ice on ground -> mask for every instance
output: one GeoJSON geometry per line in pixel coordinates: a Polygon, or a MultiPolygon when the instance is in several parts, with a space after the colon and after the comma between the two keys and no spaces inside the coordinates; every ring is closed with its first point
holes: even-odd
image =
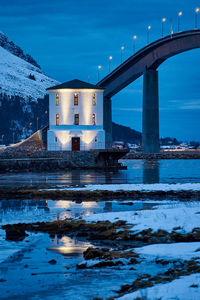
{"type": "Polygon", "coordinates": [[[161,244],[155,244],[146,246],[139,248],[135,248],[134,251],[140,255],[145,256],[149,256],[147,257],[154,260],[155,258],[170,259],[178,258],[179,259],[190,260],[191,258],[200,257],[200,242],[189,242],[185,243],[181,243],[161,244]]]}
{"type": "Polygon", "coordinates": [[[200,296],[200,274],[193,274],[191,275],[182,277],[173,281],[169,283],[163,284],[159,284],[149,288],[143,289],[137,291],[123,296],[118,299],[125,300],[132,300],[141,297],[141,298],[154,300],[160,299],[165,300],[176,299],[187,300],[191,299],[194,300],[198,300],[200,299],[199,294],[200,296]]]}
{"type": "Polygon", "coordinates": [[[168,192],[171,191],[191,191],[189,190],[196,191],[200,191],[200,183],[186,183],[166,184],[161,183],[159,184],[100,184],[96,185],[90,184],[83,187],[66,187],[62,188],[56,187],[58,188],[48,189],[51,190],[60,190],[79,191],[116,191],[139,191],[143,192],[162,191],[168,192]]]}
{"type": "Polygon", "coordinates": [[[200,203],[196,202],[196,204],[192,203],[192,205],[183,203],[177,204],[173,206],[167,208],[167,206],[155,206],[156,209],[150,210],[133,211],[117,212],[104,213],[87,216],[83,217],[87,222],[94,221],[104,221],[108,220],[111,222],[115,222],[118,220],[124,220],[129,224],[133,224],[132,231],[138,232],[150,228],[154,231],[161,229],[171,232],[175,227],[181,227],[180,231],[185,232],[190,232],[196,227],[200,227],[200,203]]]}

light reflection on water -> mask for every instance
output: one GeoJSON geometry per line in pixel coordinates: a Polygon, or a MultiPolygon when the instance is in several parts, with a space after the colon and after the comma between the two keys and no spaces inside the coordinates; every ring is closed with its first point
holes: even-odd
{"type": "Polygon", "coordinates": [[[92,247],[93,246],[92,244],[88,242],[84,242],[73,239],[72,239],[69,237],[65,236],[59,239],[58,240],[57,235],[54,240],[51,243],[50,247],[46,249],[55,251],[66,256],[82,256],[82,254],[88,247],[92,247]]]}
{"type": "Polygon", "coordinates": [[[108,184],[115,183],[113,184],[128,183],[159,183],[200,182],[200,160],[181,160],[183,159],[176,160],[173,159],[169,160],[152,160],[148,161],[140,160],[122,160],[122,163],[129,168],[126,170],[113,171],[93,170],[67,170],[63,172],[47,173],[32,173],[10,174],[0,174],[0,186],[8,186],[12,187],[17,186],[34,186],[38,185],[46,187],[51,187],[59,185],[71,185],[94,184],[108,184]]]}
{"type": "Polygon", "coordinates": [[[93,201],[89,202],[84,201],[82,202],[78,201],[62,200],[0,200],[0,225],[8,224],[12,224],[22,222],[28,223],[32,222],[43,221],[49,221],[59,219],[72,218],[97,213],[123,211],[141,209],[146,208],[152,205],[150,201],[134,201],[131,206],[129,201],[123,201],[123,206],[119,200],[97,202],[93,201]]]}

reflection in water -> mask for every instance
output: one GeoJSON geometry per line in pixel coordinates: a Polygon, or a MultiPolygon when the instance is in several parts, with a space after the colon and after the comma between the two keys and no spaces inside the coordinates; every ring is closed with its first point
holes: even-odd
{"type": "Polygon", "coordinates": [[[29,173],[9,174],[0,174],[0,187],[5,186],[9,187],[28,186],[30,185],[35,186],[39,186],[42,188],[71,185],[98,184],[112,184],[135,183],[171,183],[194,182],[200,182],[200,160],[184,160],[181,159],[177,160],[154,160],[150,161],[136,160],[124,160],[121,162],[129,168],[126,170],[111,171],[99,170],[68,170],[60,172],[29,173]]]}
{"type": "Polygon", "coordinates": [[[143,184],[149,184],[158,183],[160,182],[159,173],[160,173],[159,170],[160,165],[158,160],[146,160],[144,161],[143,170],[143,184]]]}
{"type": "Polygon", "coordinates": [[[112,202],[105,202],[104,212],[112,212],[112,202]]]}
{"type": "Polygon", "coordinates": [[[87,242],[83,242],[72,239],[66,236],[65,236],[60,239],[57,238],[57,235],[54,240],[52,242],[53,245],[48,248],[48,250],[52,250],[60,253],[64,255],[71,256],[80,256],[88,247],[92,247],[93,245],[87,242]]]}
{"type": "Polygon", "coordinates": [[[13,224],[22,222],[29,223],[33,222],[42,221],[62,220],[66,218],[71,218],[89,215],[91,214],[107,212],[115,212],[135,210],[140,209],[145,206],[145,201],[137,202],[130,205],[131,200],[128,200],[127,203],[119,201],[103,201],[99,202],[91,201],[79,201],[79,202],[67,200],[6,200],[2,200],[0,203],[0,225],[9,224],[13,224]]]}

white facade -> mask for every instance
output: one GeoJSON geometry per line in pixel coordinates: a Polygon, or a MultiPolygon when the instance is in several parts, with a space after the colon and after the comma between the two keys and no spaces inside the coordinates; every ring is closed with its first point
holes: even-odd
{"type": "Polygon", "coordinates": [[[59,151],[63,150],[74,151],[96,149],[105,149],[105,133],[103,129],[103,90],[96,88],[64,88],[62,84],[59,89],[58,86],[55,90],[54,88],[49,89],[49,129],[47,138],[48,150],[51,151],[59,151]]]}

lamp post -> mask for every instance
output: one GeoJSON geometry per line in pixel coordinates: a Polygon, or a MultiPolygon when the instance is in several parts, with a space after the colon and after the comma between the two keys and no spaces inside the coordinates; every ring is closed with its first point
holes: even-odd
{"type": "Polygon", "coordinates": [[[13,132],[13,143],[14,145],[15,137],[15,132],[13,132]]]}
{"type": "Polygon", "coordinates": [[[36,118],[37,124],[37,132],[38,130],[38,125],[39,117],[36,118]]]}
{"type": "Polygon", "coordinates": [[[178,14],[178,33],[180,30],[180,21],[182,14],[181,10],[178,14]]]}
{"type": "Polygon", "coordinates": [[[164,23],[166,22],[166,18],[162,18],[162,38],[164,35],[164,23]]]}
{"type": "Polygon", "coordinates": [[[2,134],[2,145],[4,145],[4,142],[3,144],[4,140],[4,134],[2,134]]]}
{"type": "Polygon", "coordinates": [[[133,37],[133,55],[135,52],[135,44],[137,37],[135,34],[133,37]]]}
{"type": "Polygon", "coordinates": [[[121,46],[121,64],[123,61],[123,52],[125,47],[123,46],[121,46]]]}
{"type": "Polygon", "coordinates": [[[149,44],[149,33],[151,28],[150,24],[147,28],[147,44],[149,44]]]}
{"type": "Polygon", "coordinates": [[[29,133],[31,133],[32,129],[31,130],[32,122],[30,122],[29,125],[30,125],[30,129],[29,133]]]}
{"type": "Polygon", "coordinates": [[[173,28],[172,19],[170,19],[170,33],[172,39],[173,32],[173,28]]]}
{"type": "Polygon", "coordinates": [[[109,56],[109,74],[111,71],[111,62],[113,58],[112,56],[109,56]]]}
{"type": "Polygon", "coordinates": [[[199,8],[196,8],[195,11],[195,29],[199,28],[198,27],[198,14],[200,10],[199,8]]]}
{"type": "Polygon", "coordinates": [[[102,68],[102,66],[100,64],[98,67],[98,82],[100,79],[100,71],[102,68]]]}

